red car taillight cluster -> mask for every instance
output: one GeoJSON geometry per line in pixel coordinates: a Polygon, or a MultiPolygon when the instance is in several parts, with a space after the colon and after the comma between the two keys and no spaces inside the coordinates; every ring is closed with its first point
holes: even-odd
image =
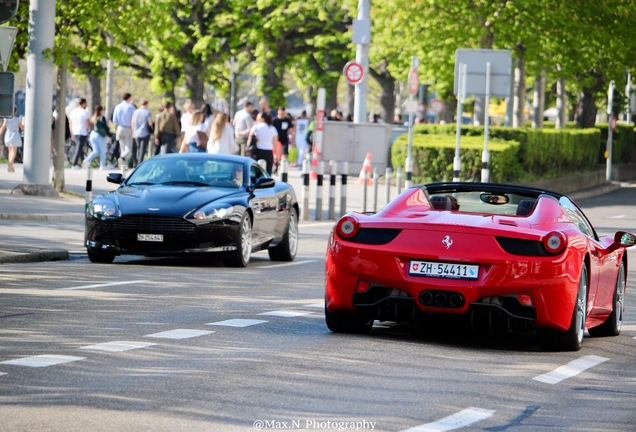
{"type": "Polygon", "coordinates": [[[552,231],[544,237],[542,242],[544,247],[549,253],[553,254],[557,254],[561,252],[566,248],[567,244],[567,237],[563,233],[556,231],[552,231]]]}
{"type": "Polygon", "coordinates": [[[359,229],[359,224],[358,220],[351,216],[345,216],[338,222],[336,228],[338,235],[344,238],[348,239],[354,237],[357,233],[359,229]]]}

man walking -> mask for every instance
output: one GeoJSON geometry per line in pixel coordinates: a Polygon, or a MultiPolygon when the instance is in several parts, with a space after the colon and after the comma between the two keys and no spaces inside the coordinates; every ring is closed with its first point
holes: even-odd
{"type": "Polygon", "coordinates": [[[277,112],[277,117],[273,121],[273,125],[276,129],[278,133],[278,141],[281,145],[281,154],[279,158],[277,158],[276,164],[277,168],[281,159],[288,159],[289,149],[289,133],[292,125],[291,121],[287,116],[285,107],[280,106],[277,112]]]}
{"type": "Polygon", "coordinates": [[[163,110],[156,118],[155,132],[156,134],[154,155],[172,153],[177,153],[177,138],[180,133],[179,121],[173,112],[173,107],[171,102],[166,102],[163,110]]]}
{"type": "Polygon", "coordinates": [[[76,144],[76,150],[71,163],[71,168],[75,169],[79,168],[79,164],[82,162],[90,130],[92,129],[89,112],[86,110],[87,102],[85,98],[81,98],[79,101],[79,106],[72,111],[69,117],[69,125],[71,132],[71,138],[76,144]]]}
{"type": "Polygon", "coordinates": [[[148,101],[144,100],[141,107],[134,111],[132,119],[133,142],[132,161],[133,167],[135,167],[144,160],[147,150],[151,132],[151,128],[153,124],[151,111],[148,108],[148,101]]]}
{"type": "Polygon", "coordinates": [[[132,149],[132,119],[135,108],[132,102],[132,97],[130,93],[124,93],[121,102],[114,108],[113,117],[113,122],[117,125],[116,134],[116,138],[120,145],[120,154],[119,161],[120,167],[128,167],[128,157],[131,153],[132,149]]]}
{"type": "Polygon", "coordinates": [[[245,150],[250,130],[254,123],[251,114],[253,110],[253,105],[250,101],[246,101],[242,110],[236,112],[233,120],[233,124],[235,132],[235,142],[240,146],[240,155],[245,157],[245,150]]]}

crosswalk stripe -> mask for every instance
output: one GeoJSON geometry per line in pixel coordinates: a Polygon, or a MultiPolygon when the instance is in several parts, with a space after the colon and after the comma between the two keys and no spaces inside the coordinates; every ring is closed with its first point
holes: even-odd
{"type": "Polygon", "coordinates": [[[449,431],[469,426],[475,423],[488,418],[492,416],[497,411],[471,407],[434,422],[425,424],[408,429],[401,432],[436,432],[449,431]]]}
{"type": "Polygon", "coordinates": [[[573,377],[590,368],[609,360],[610,359],[593,355],[588,355],[572,361],[565,365],[561,366],[550,372],[534,377],[533,380],[549,384],[556,384],[566,379],[573,377]]]}

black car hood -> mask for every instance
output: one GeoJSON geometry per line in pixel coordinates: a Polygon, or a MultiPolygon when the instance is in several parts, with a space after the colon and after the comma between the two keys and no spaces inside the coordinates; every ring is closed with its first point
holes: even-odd
{"type": "Polygon", "coordinates": [[[202,187],[166,186],[122,186],[114,192],[114,197],[123,215],[130,214],[147,214],[182,217],[189,212],[206,204],[216,201],[234,203],[243,191],[219,188],[202,187]]]}

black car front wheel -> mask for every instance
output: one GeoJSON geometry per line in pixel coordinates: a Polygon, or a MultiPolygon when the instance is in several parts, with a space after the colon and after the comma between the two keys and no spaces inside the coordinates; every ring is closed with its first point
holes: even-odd
{"type": "Polygon", "coordinates": [[[247,212],[243,216],[236,244],[237,249],[224,259],[225,265],[232,267],[246,267],[250,261],[252,245],[252,224],[250,216],[247,212]]]}
{"type": "Polygon", "coordinates": [[[108,264],[114,262],[115,255],[111,253],[108,253],[89,248],[87,250],[89,260],[93,263],[99,263],[108,264]]]}
{"type": "Polygon", "coordinates": [[[270,259],[274,261],[293,261],[296,256],[298,244],[298,217],[296,211],[296,209],[292,208],[289,213],[289,217],[288,226],[282,241],[278,245],[268,249],[270,259]]]}

